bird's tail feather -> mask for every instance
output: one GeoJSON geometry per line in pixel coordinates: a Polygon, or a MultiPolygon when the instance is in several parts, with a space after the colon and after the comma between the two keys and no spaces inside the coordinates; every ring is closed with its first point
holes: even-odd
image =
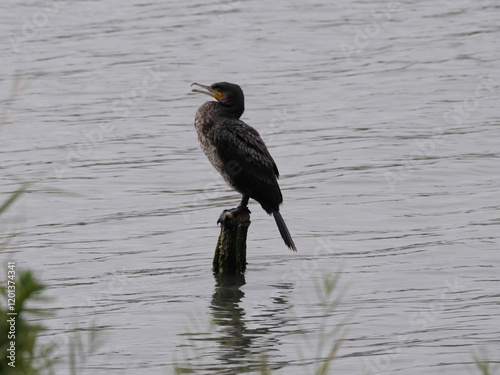
{"type": "Polygon", "coordinates": [[[279,211],[273,211],[272,213],[273,215],[277,225],[280,233],[285,243],[291,250],[296,251],[297,251],[296,247],[288,229],[286,225],[282,216],[279,211]]]}

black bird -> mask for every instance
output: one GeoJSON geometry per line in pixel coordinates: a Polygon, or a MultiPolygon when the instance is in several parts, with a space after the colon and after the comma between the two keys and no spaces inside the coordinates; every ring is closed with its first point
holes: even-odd
{"type": "Polygon", "coordinates": [[[225,82],[219,82],[208,86],[196,83],[191,84],[201,87],[206,90],[193,89],[192,91],[209,95],[218,100],[204,103],[197,111],[195,119],[195,125],[201,147],[211,163],[223,177],[229,186],[242,194],[242,200],[237,208],[224,211],[219,221],[223,224],[228,211],[235,215],[247,210],[249,198],[255,199],[269,215],[273,215],[281,235],[285,243],[291,250],[296,251],[295,245],[284,221],[279,211],[279,207],[283,199],[277,180],[279,173],[276,165],[259,133],[240,119],[244,111],[244,97],[242,89],[238,85],[225,82]]]}

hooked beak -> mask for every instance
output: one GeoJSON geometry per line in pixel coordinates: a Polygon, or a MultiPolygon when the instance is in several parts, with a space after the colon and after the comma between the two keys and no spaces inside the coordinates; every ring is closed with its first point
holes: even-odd
{"type": "Polygon", "coordinates": [[[190,91],[204,94],[210,95],[209,96],[213,97],[218,100],[222,97],[221,93],[213,89],[209,86],[204,85],[197,83],[192,83],[191,86],[196,85],[208,91],[206,91],[197,89],[193,89],[190,91]]]}

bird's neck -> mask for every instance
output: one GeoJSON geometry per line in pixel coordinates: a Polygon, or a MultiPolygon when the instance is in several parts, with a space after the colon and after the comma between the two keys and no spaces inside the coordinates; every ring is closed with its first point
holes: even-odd
{"type": "Polygon", "coordinates": [[[220,109],[220,113],[225,116],[238,119],[240,118],[244,111],[244,105],[243,103],[239,105],[224,105],[220,103],[217,103],[220,109]]]}

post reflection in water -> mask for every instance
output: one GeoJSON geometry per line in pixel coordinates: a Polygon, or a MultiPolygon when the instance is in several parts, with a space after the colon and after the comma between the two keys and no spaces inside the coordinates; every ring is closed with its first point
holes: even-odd
{"type": "Polygon", "coordinates": [[[262,300],[254,306],[256,313],[246,312],[243,305],[253,305],[248,302],[245,304],[245,292],[241,289],[245,284],[245,279],[243,275],[233,276],[217,275],[216,284],[210,307],[216,334],[215,341],[219,342],[218,353],[214,353],[214,359],[227,367],[219,373],[232,373],[236,368],[240,371],[249,371],[257,369],[272,352],[273,357],[272,364],[268,365],[273,369],[282,368],[287,362],[281,361],[277,348],[279,331],[284,325],[289,324],[289,313],[291,306],[287,295],[292,291],[292,285],[288,283],[273,286],[279,290],[266,300],[262,300]]]}

